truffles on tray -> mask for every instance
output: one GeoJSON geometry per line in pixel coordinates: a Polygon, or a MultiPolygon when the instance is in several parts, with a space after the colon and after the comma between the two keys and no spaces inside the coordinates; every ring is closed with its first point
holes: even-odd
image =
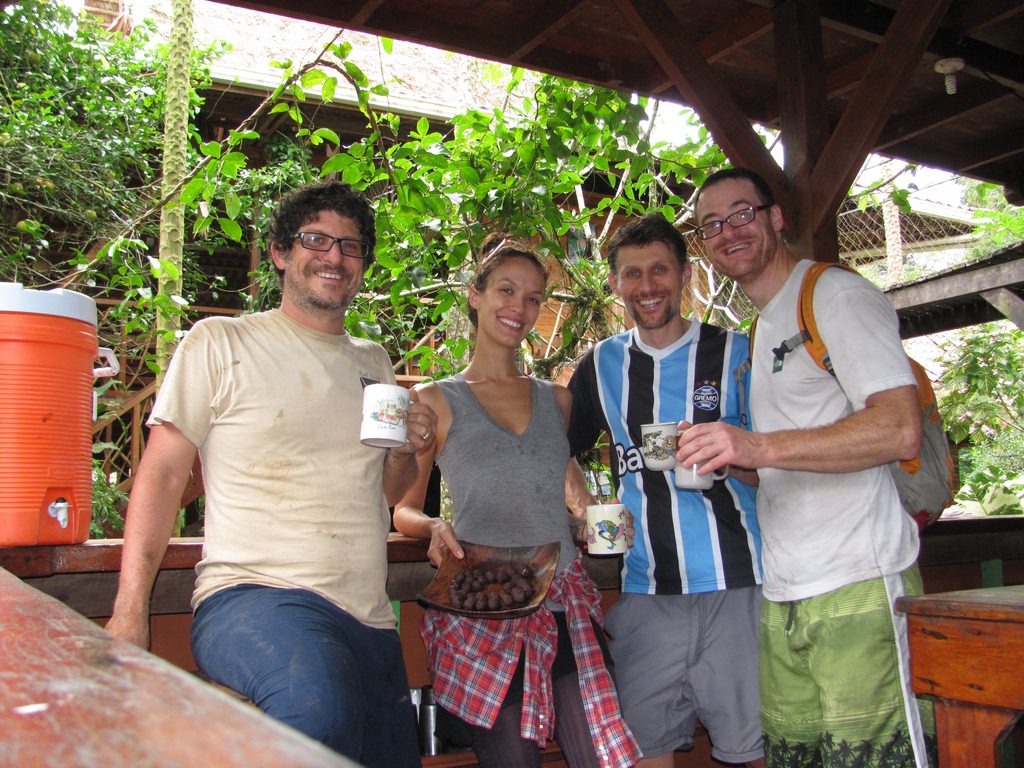
{"type": "Polygon", "coordinates": [[[471,611],[500,611],[518,608],[529,603],[536,591],[535,571],[528,563],[517,566],[483,563],[477,566],[461,571],[454,576],[448,588],[448,595],[451,606],[456,609],[471,611]]]}

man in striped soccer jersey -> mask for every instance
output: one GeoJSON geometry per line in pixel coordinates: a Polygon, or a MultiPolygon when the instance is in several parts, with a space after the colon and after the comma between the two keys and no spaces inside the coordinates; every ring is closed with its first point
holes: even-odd
{"type": "Polygon", "coordinates": [[[738,426],[747,423],[734,373],[748,358],[747,337],[680,316],[682,295],[691,275],[683,236],[659,213],[630,221],[615,233],[606,247],[610,283],[636,327],[600,342],[582,359],[569,385],[573,398],[569,437],[574,456],[592,447],[602,431],[608,435],[613,476],[620,501],[633,513],[636,537],[623,562],[621,598],[610,610],[606,623],[623,713],[645,756],[640,766],[671,767],[674,750],[690,748],[697,719],[708,730],[717,760],[761,765],[762,751],[758,705],[758,619],[761,603],[760,534],[755,513],[755,474],[736,468],[706,491],[677,489],[672,472],[646,469],[641,452],[641,425],[656,422],[702,423],[720,420],[738,426]]]}

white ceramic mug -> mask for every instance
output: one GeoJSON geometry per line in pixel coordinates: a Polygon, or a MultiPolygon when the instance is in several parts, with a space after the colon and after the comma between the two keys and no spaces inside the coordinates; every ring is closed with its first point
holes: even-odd
{"type": "Polygon", "coordinates": [[[608,503],[604,504],[590,505],[586,507],[588,554],[595,556],[618,555],[624,554],[627,550],[626,533],[626,525],[627,515],[624,506],[618,503],[608,503]]]}
{"type": "Polygon", "coordinates": [[[645,465],[652,471],[663,471],[672,469],[676,466],[675,455],[677,444],[677,426],[675,422],[665,422],[641,425],[642,436],[641,449],[645,465]]]}
{"type": "Polygon", "coordinates": [[[407,439],[407,428],[406,423],[409,404],[409,392],[405,387],[387,384],[372,384],[364,387],[364,395],[360,439],[362,443],[375,447],[388,448],[404,446],[407,439]]]}
{"type": "Polygon", "coordinates": [[[675,484],[678,489],[706,490],[712,488],[715,481],[725,479],[728,475],[728,467],[703,475],[697,475],[698,471],[703,465],[694,464],[692,467],[688,468],[681,464],[675,466],[675,484]]]}

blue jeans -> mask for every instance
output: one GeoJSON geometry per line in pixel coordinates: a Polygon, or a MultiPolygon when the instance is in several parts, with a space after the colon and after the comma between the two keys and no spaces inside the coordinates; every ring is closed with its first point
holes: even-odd
{"type": "Polygon", "coordinates": [[[191,637],[193,655],[202,671],[215,681],[245,695],[265,713],[363,765],[384,768],[421,766],[417,735],[398,632],[368,627],[324,598],[308,590],[242,585],[221,590],[202,602],[195,612],[191,637]]]}

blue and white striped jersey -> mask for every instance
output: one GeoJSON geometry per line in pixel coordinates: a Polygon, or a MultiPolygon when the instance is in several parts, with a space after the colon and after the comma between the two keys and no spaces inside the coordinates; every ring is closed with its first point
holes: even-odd
{"type": "MultiPolygon", "coordinates": [[[[719,420],[748,428],[749,417],[740,410],[745,407],[732,373],[749,358],[749,341],[746,336],[694,321],[680,340],[663,350],[646,346],[634,330],[600,341],[582,360],[568,385],[574,396],[568,437],[574,456],[592,447],[603,430],[609,436],[612,471],[620,501],[634,514],[635,542],[624,559],[622,591],[647,594],[688,594],[761,584],[761,537],[755,514],[756,488],[730,477],[706,491],[676,489],[672,471],[650,471],[644,465],[641,452],[641,424],[685,420],[695,424],[719,420]]],[[[749,386],[749,371],[744,376],[744,384],[749,386]]]]}

